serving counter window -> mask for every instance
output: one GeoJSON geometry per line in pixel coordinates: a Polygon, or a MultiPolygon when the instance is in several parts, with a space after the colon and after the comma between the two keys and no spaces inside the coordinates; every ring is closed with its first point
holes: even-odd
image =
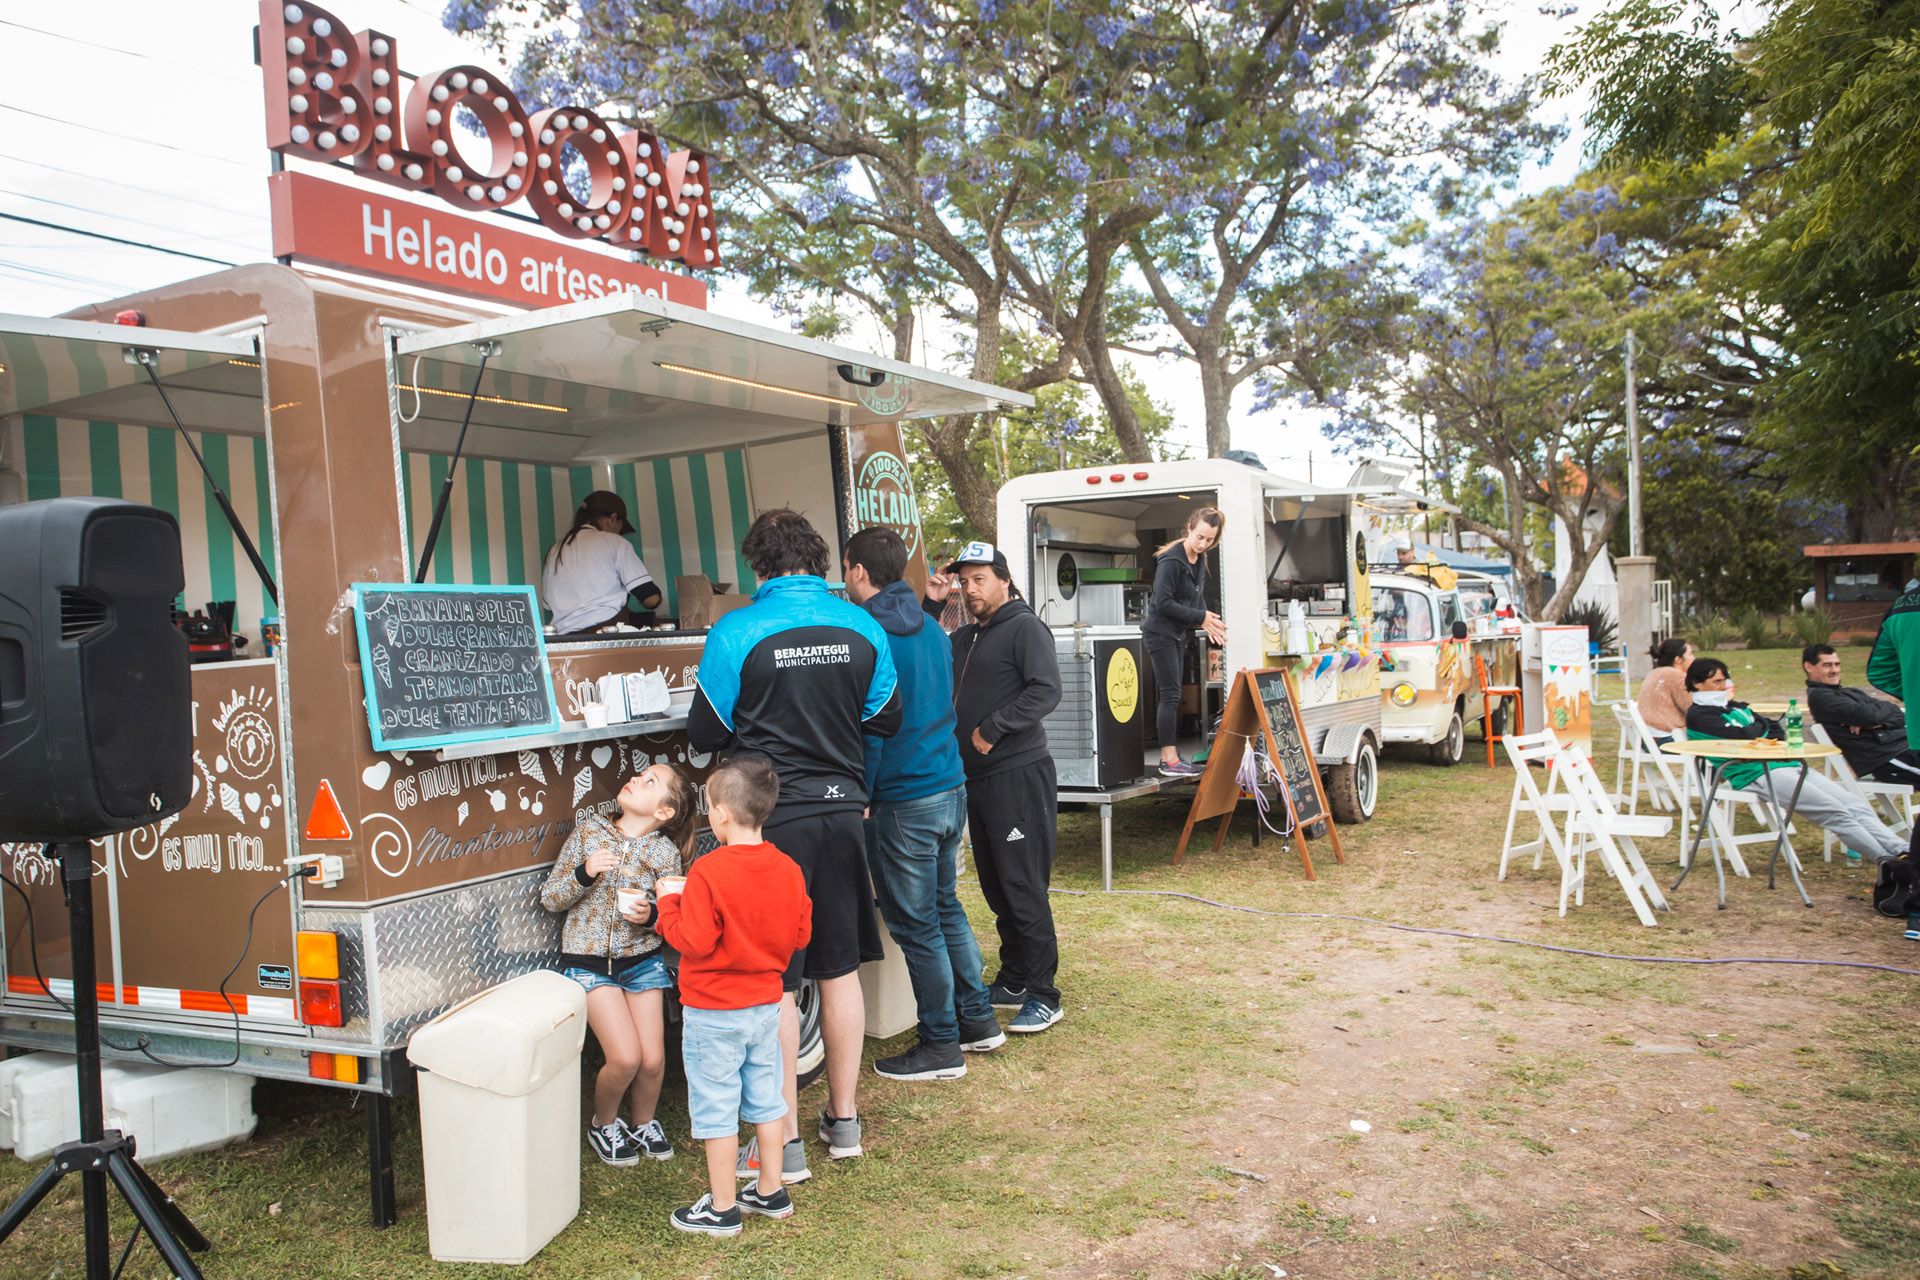
{"type": "Polygon", "coordinates": [[[171,513],[180,525],[185,587],[175,606],[185,612],[232,609],[231,628],[244,654],[264,654],[263,632],[280,611],[243,551],[239,535],[221,511],[195,453],[230,499],[241,529],[277,576],[265,387],[251,338],[178,335],[142,328],[32,319],[15,325],[0,319],[0,501],[31,501],[60,497],[112,497],[150,505],[171,513]],[[130,346],[153,352],[157,375],[187,429],[183,436],[140,366],[125,358],[130,346]]]}

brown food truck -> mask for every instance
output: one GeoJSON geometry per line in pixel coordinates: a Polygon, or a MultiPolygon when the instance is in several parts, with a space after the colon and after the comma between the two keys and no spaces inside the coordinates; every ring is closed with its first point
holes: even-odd
{"type": "MultiPolygon", "coordinates": [[[[704,772],[682,729],[706,629],[671,620],[705,621],[754,584],[737,544],[757,511],[791,505],[836,540],[875,522],[895,526],[925,565],[899,422],[1031,403],[1026,396],[730,319],[634,291],[507,317],[341,276],[260,264],[218,273],[50,320],[0,316],[0,502],[92,494],[149,502],[180,517],[189,611],[227,602],[195,649],[224,659],[219,618],[230,612],[232,658],[193,667],[195,795],[183,811],[151,826],[95,841],[102,1014],[110,1058],[221,1066],[255,1076],[317,1081],[367,1094],[375,1223],[392,1221],[389,1098],[410,1084],[404,1053],[411,1031],[459,999],[556,959],[558,919],[539,908],[537,887],[581,811],[607,806],[628,772],[660,760],[704,772]],[[657,629],[537,641],[552,699],[523,722],[483,715],[486,685],[436,684],[454,719],[413,721],[388,667],[372,703],[397,708],[375,747],[358,603],[379,586],[411,583],[424,558],[426,600],[524,599],[582,495],[598,488],[624,496],[640,552],[665,596],[657,629]],[[662,672],[672,696],[666,716],[590,729],[582,711],[603,674],[662,672]],[[323,877],[275,889],[293,859],[322,858],[323,877]],[[230,523],[200,463],[231,499],[230,523]],[[143,327],[110,322],[136,310],[143,327]]],[[[71,1023],[54,1000],[71,971],[56,879],[34,846],[0,846],[0,867],[26,887],[37,926],[37,954],[19,897],[6,898],[0,1044],[57,1050],[71,1046],[71,1023]]],[[[804,1054],[818,1062],[818,1026],[809,1017],[804,1054]]],[[[467,648],[457,628],[439,636],[443,653],[467,648]]]]}

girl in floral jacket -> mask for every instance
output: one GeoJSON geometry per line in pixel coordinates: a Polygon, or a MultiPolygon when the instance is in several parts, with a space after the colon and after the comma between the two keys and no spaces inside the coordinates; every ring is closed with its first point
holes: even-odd
{"type": "Polygon", "coordinates": [[[654,1114],[664,1075],[664,993],[673,985],[654,929],[653,884],[658,877],[680,875],[692,848],[698,808],[695,785],[672,765],[656,764],[631,777],[618,793],[618,816],[586,815],[573,831],[540,891],[541,904],[549,911],[566,913],[561,944],[563,972],[586,988],[588,1020],[606,1060],[596,1079],[588,1139],[597,1155],[611,1165],[635,1165],[642,1155],[658,1160],[670,1159],[674,1152],[654,1114]],[[621,1095],[631,1090],[631,1121],[623,1122],[618,1115],[621,1095]]]}

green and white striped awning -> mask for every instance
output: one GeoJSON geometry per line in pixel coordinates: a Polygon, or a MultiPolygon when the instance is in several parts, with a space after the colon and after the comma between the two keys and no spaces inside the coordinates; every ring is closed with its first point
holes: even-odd
{"type": "MultiPolygon", "coordinates": [[[[156,373],[171,395],[245,401],[233,406],[252,432],[264,430],[263,387],[256,345],[252,337],[197,334],[122,325],[0,314],[0,416],[39,412],[79,418],[121,422],[166,420],[143,366],[128,358],[130,348],[151,353],[156,373]]],[[[210,419],[198,415],[194,420],[204,425],[210,419]]]]}

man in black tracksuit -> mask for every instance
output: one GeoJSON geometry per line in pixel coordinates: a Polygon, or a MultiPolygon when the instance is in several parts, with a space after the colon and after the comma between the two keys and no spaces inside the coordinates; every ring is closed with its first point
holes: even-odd
{"type": "Polygon", "coordinates": [[[1020,1034],[1044,1031],[1063,1017],[1057,984],[1058,949],[1048,890],[1056,842],[1057,781],[1042,722],[1061,699],[1061,682],[1052,634],[1024,601],[1014,597],[1006,557],[989,543],[971,542],[929,589],[925,607],[936,616],[950,593],[958,591],[974,620],[952,634],[956,729],[967,785],[968,827],[983,895],[995,915],[1001,943],[999,976],[990,988],[994,1007],[1019,1010],[1006,1029],[1020,1034]]]}

